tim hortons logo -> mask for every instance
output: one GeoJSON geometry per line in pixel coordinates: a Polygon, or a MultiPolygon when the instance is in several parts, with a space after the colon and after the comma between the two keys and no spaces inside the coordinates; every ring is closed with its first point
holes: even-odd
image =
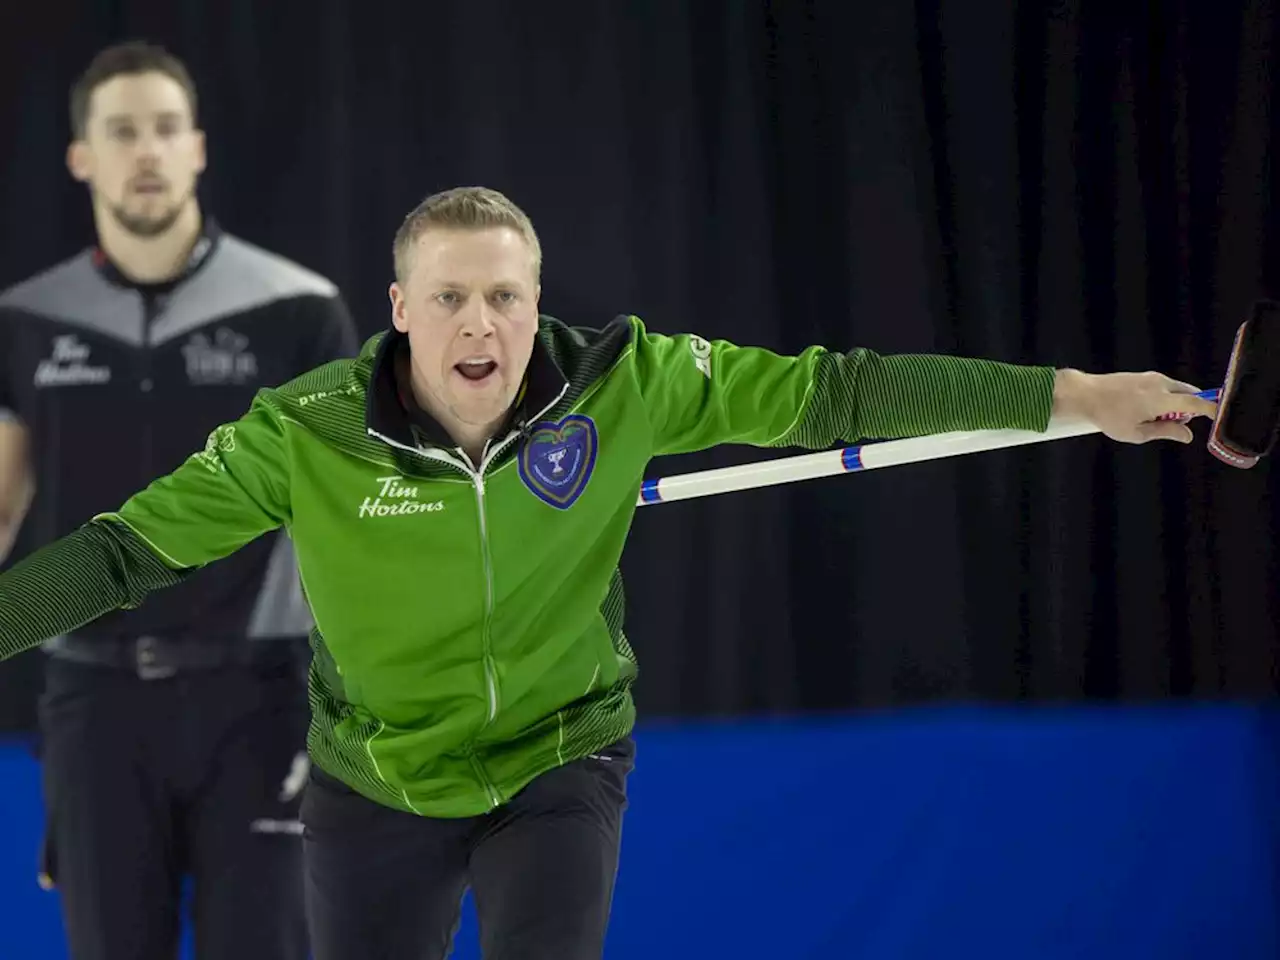
{"type": "Polygon", "coordinates": [[[406,485],[400,475],[375,478],[381,486],[376,496],[365,498],[358,511],[359,518],[387,517],[439,512],[445,508],[442,501],[433,502],[420,500],[418,487],[406,485]]]}

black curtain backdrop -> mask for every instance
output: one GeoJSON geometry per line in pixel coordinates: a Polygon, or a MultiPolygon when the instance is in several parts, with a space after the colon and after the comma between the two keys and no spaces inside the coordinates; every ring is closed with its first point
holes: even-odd
{"type": "MultiPolygon", "coordinates": [[[[0,283],[16,281],[72,253],[91,238],[87,199],[65,172],[66,88],[99,45],[137,35],[162,40],[189,61],[200,87],[212,162],[202,188],[207,208],[231,230],[334,277],[369,335],[388,322],[389,240],[402,215],[429,191],[476,182],[505,190],[532,214],[546,250],[544,310],[574,323],[596,325],[629,311],[664,333],[686,330],[791,352],[811,345],[954,353],[1103,370],[1155,368],[1206,387],[1220,383],[1233,333],[1254,297],[1277,294],[1275,11],[1269,2],[1174,0],[1161,5],[995,0],[776,0],[470,0],[406,3],[311,0],[174,0],[104,3],[46,0],[0,13],[0,283]]],[[[950,699],[1067,701],[1270,696],[1278,688],[1274,468],[1235,471],[1208,457],[1201,425],[1196,446],[1120,447],[1093,437],[641,510],[626,558],[630,638],[641,656],[640,707],[648,716],[842,709],[950,699]]],[[[36,658],[0,667],[8,726],[29,723],[36,658]]],[[[654,463],[653,476],[746,460],[763,454],[738,448],[654,463]]]]}

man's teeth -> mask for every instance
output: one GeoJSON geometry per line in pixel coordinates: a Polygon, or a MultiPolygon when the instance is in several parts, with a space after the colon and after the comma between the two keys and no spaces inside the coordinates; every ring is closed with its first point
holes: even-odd
{"type": "Polygon", "coordinates": [[[496,362],[489,358],[469,359],[459,362],[455,368],[469,380],[478,381],[484,380],[496,370],[497,366],[496,362]]]}

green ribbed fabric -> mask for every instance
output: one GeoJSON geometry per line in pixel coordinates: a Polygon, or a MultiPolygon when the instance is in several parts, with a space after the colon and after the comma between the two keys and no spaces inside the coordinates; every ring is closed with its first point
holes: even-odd
{"type": "Polygon", "coordinates": [[[131,530],[107,521],[94,521],[35,552],[0,577],[0,660],[41,644],[46,639],[72,631],[115,609],[136,607],[152,591],[180,583],[185,574],[170,569],[131,530]]]}
{"type": "Polygon", "coordinates": [[[864,349],[845,354],[829,353],[820,359],[813,396],[797,427],[772,445],[817,448],[864,439],[892,439],[959,430],[996,429],[1045,430],[1051,413],[1055,371],[1048,367],[1016,366],[988,361],[937,355],[878,355],[864,349]]]}

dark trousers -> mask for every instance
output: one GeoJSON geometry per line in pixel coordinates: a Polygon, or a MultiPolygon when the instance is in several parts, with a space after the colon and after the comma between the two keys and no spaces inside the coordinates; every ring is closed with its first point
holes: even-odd
{"type": "Polygon", "coordinates": [[[602,953],[617,867],[627,779],[634,760],[634,745],[628,737],[593,758],[585,758],[543,774],[505,806],[483,816],[455,820],[426,818],[380,806],[314,769],[303,803],[308,912],[315,960],[440,960],[448,955],[459,920],[461,898],[469,885],[474,896],[484,960],[598,960],[602,953]]]}
{"type": "Polygon", "coordinates": [[[305,960],[307,953],[298,812],[306,774],[305,739],[309,712],[297,663],[268,669],[244,666],[193,670],[163,679],[147,679],[115,667],[71,663],[51,658],[40,708],[41,756],[48,826],[43,866],[60,897],[72,960],[172,960],[177,954],[184,877],[190,879],[194,942],[199,960],[305,960]]]}

